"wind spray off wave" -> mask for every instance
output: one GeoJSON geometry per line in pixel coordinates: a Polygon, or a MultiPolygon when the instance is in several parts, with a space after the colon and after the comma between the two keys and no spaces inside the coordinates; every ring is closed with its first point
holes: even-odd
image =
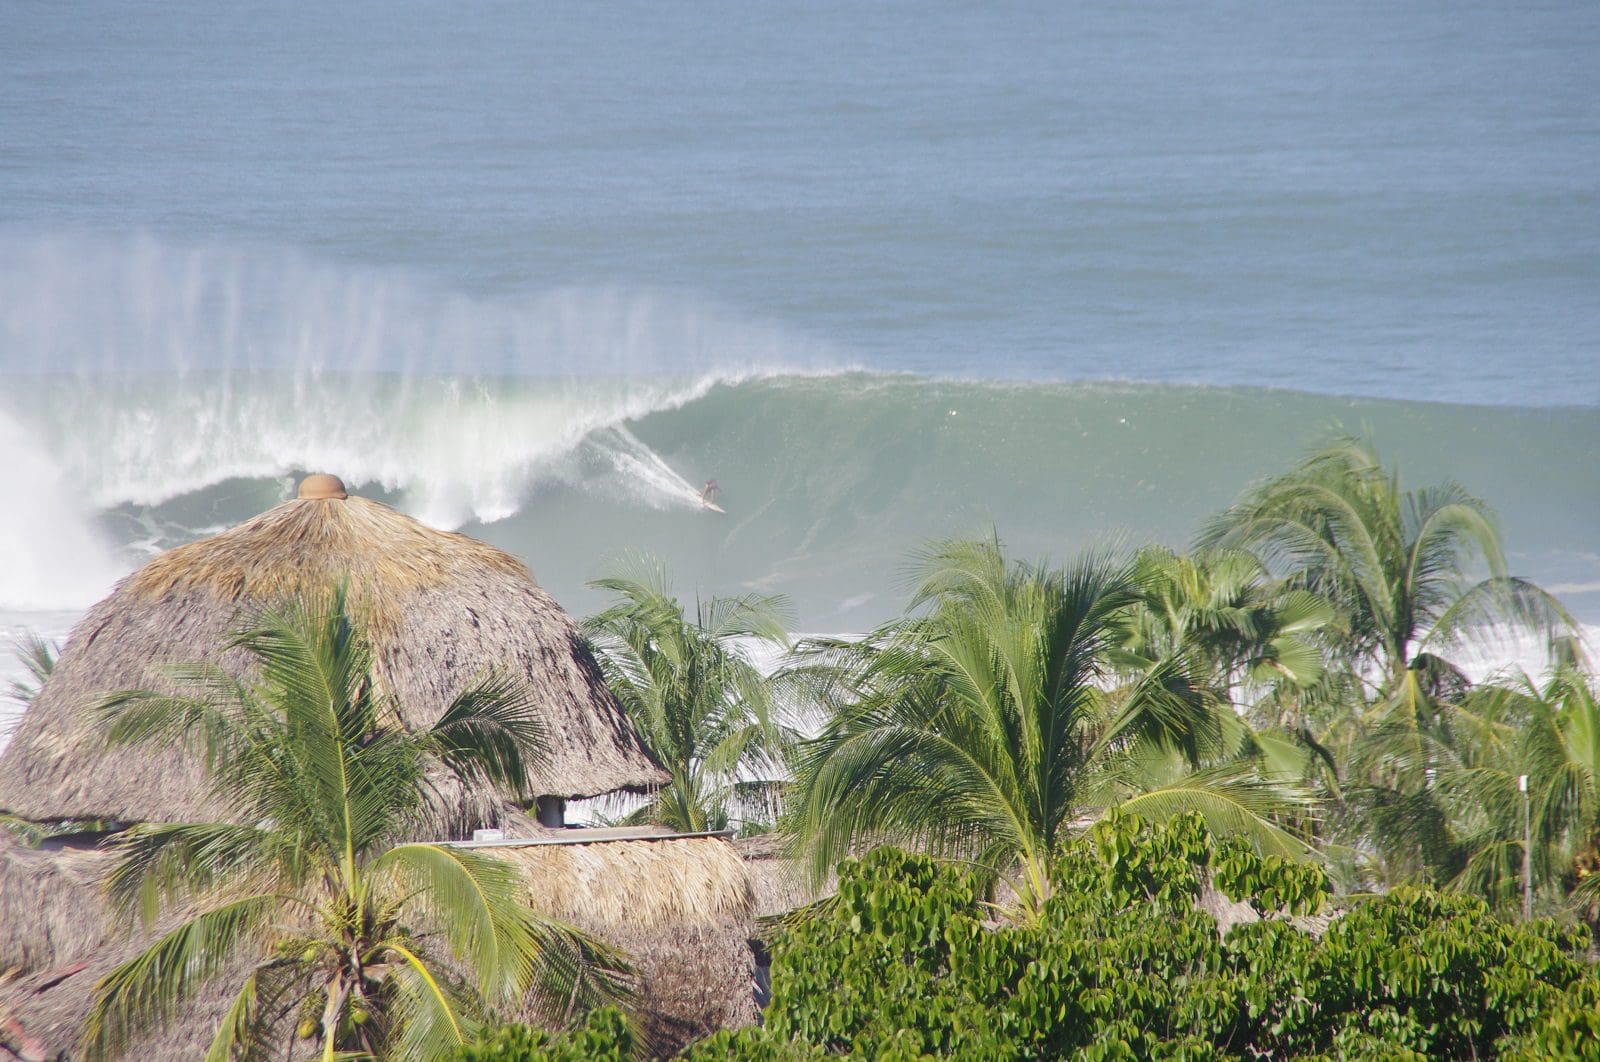
{"type": "Polygon", "coordinates": [[[1600,616],[1600,543],[1591,511],[1571,500],[1600,498],[1600,430],[1590,410],[1372,400],[1253,388],[1062,380],[982,381],[826,369],[830,355],[818,345],[667,294],[592,288],[482,298],[439,290],[421,277],[329,267],[287,254],[179,248],[157,242],[11,238],[0,261],[0,409],[34,479],[59,492],[50,506],[0,509],[0,540],[37,542],[29,572],[4,574],[11,594],[82,596],[54,576],[56,544],[108,538],[123,571],[146,555],[241,522],[289,496],[294,473],[322,470],[438,526],[462,527],[524,558],[560,601],[579,613],[597,602],[586,585],[619,550],[652,550],[709,593],[786,592],[806,630],[859,630],[899,609],[898,575],[909,552],[928,537],[998,530],[1017,555],[1063,557],[1106,537],[1184,545],[1205,515],[1229,503],[1251,479],[1283,470],[1331,429],[1369,426],[1412,483],[1458,478],[1502,513],[1513,568],[1548,585],[1577,587],[1567,602],[1588,621],[1600,616]],[[707,514],[695,499],[699,483],[717,478],[727,516],[707,514]]]}
{"type": "Polygon", "coordinates": [[[25,427],[0,411],[0,514],[0,609],[56,609],[85,607],[104,594],[122,570],[112,551],[93,523],[91,507],[85,505],[50,455],[39,447],[25,427]]]}
{"type": "MultiPolygon", "coordinates": [[[[689,485],[619,425],[693,400],[715,384],[803,366],[825,356],[816,346],[671,294],[584,287],[483,299],[436,289],[412,275],[331,267],[291,253],[176,246],[148,237],[117,241],[68,236],[10,236],[0,237],[0,412],[87,510],[152,506],[232,480],[269,480],[303,469],[334,468],[349,480],[402,496],[407,510],[440,527],[504,519],[542,482],[574,479],[585,440],[612,463],[611,489],[647,505],[681,505],[689,485]]],[[[26,516],[15,510],[0,519],[0,537],[16,539],[26,516]]],[[[50,520],[69,522],[80,537],[93,531],[55,505],[50,520]]],[[[21,594],[0,586],[0,603],[21,594]]],[[[49,578],[35,569],[29,586],[49,578]]],[[[157,533],[148,545],[171,545],[157,533]]]]}

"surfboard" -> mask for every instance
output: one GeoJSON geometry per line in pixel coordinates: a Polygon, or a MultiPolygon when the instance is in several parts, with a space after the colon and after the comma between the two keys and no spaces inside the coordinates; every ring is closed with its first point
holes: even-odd
{"type": "Polygon", "coordinates": [[[726,514],[726,510],[713,502],[707,501],[702,502],[703,507],[717,513],[726,514]]]}

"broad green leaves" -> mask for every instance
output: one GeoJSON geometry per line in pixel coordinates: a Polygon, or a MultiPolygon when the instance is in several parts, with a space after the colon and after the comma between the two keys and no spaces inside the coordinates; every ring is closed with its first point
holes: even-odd
{"type": "MultiPolygon", "coordinates": [[[[1317,867],[1258,855],[1244,844],[1216,841],[1194,816],[1152,827],[1131,816],[1115,816],[1067,847],[1052,870],[1057,885],[1037,922],[994,924],[970,873],[921,857],[883,849],[841,865],[839,895],[793,921],[777,944],[766,1030],[749,1043],[789,1042],[855,1058],[1162,1058],[1303,1057],[1402,1058],[1578,1057],[1594,1048],[1593,1000],[1600,999],[1600,974],[1585,960],[1588,932],[1543,921],[1522,927],[1495,919],[1481,901],[1424,890],[1405,890],[1360,904],[1315,938],[1280,915],[1317,912],[1327,900],[1327,879],[1317,867]],[[1233,928],[1225,939],[1194,903],[1208,883],[1269,917],[1233,928]]],[[[748,1046],[717,1057],[761,1058],[748,1046]]]]}

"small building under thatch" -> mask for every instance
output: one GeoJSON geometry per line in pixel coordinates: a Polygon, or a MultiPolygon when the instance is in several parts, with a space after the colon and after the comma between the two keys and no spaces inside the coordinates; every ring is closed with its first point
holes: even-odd
{"type": "MultiPolygon", "coordinates": [[[[34,1062],[78,1057],[78,1044],[98,980],[150,943],[151,933],[125,934],[114,926],[100,885],[115,856],[96,846],[93,837],[59,838],[32,849],[0,829],[0,1003],[0,1059],[34,1062]]],[[[201,1058],[232,997],[219,982],[217,989],[203,993],[186,1008],[181,1018],[140,1042],[139,1056],[152,1059],[201,1058]]]]}
{"type": "Polygon", "coordinates": [[[538,838],[473,845],[518,866],[529,885],[531,907],[597,935],[628,954],[638,978],[637,1010],[648,1043],[667,1054],[718,1029],[743,1027],[757,1020],[753,947],[757,898],[745,863],[724,834],[659,834],[646,829],[556,831],[538,838]]]}
{"type": "MultiPolygon", "coordinates": [[[[755,1021],[754,890],[743,861],[723,834],[661,835],[647,829],[543,830],[531,825],[529,837],[492,842],[460,842],[517,866],[526,881],[530,907],[586,930],[627,953],[637,976],[636,1014],[647,1042],[664,1055],[717,1029],[742,1027],[755,1021]]],[[[148,945],[154,934],[170,928],[170,919],[151,931],[126,934],[112,926],[99,884],[115,856],[77,840],[53,841],[38,850],[23,846],[0,831],[0,921],[16,932],[0,943],[0,1006],[0,1059],[7,1059],[6,1021],[14,1022],[13,1042],[19,1047],[24,1036],[44,1058],[73,1057],[98,979],[148,945]]],[[[224,975],[183,1008],[177,1018],[139,1043],[137,1058],[200,1058],[223,1017],[240,978],[224,975]]]]}
{"type": "MultiPolygon", "coordinates": [[[[494,851],[523,868],[534,908],[586,928],[631,954],[640,976],[642,1012],[653,1040],[666,1046],[755,1019],[749,939],[755,904],[750,878],[732,844],[718,836],[656,837],[634,832],[558,830],[561,801],[657,786],[667,780],[606,685],[578,628],[514,557],[465,536],[434,530],[384,505],[348,495],[336,478],[309,477],[297,497],[228,532],[163,553],[117,585],[72,631],[57,664],[0,757],[0,812],[31,823],[84,822],[114,830],[126,823],[225,820],[229,809],[215,807],[197,750],[182,748],[109,748],[87,709],[117,690],[170,688],[170,664],[209,660],[242,675],[251,661],[228,641],[251,609],[341,584],[374,650],[374,678],[395,696],[407,726],[430,726],[461,691],[494,671],[527,682],[543,714],[549,754],[533,786],[542,796],[536,820],[502,794],[445,788],[431,794],[426,832],[455,842],[479,826],[505,826],[513,839],[494,851]]],[[[0,1059],[22,1033],[55,1052],[73,1050],[98,977],[146,945],[148,934],[123,935],[108,923],[100,884],[110,859],[91,836],[61,839],[31,849],[0,831],[0,1059]]],[[[186,1057],[202,1053],[224,1001],[206,996],[146,1046],[148,1057],[186,1057]]]]}
{"type": "MultiPolygon", "coordinates": [[[[456,695],[494,670],[527,683],[544,715],[550,757],[535,788],[557,800],[656,786],[666,780],[607,686],[575,623],[513,556],[467,536],[435,530],[387,506],[347,494],[334,476],[312,476],[302,484],[300,496],[222,534],[167,551],[125,579],[74,628],[52,673],[0,757],[0,810],[27,820],[206,821],[226,813],[209,806],[199,757],[184,749],[107,748],[86,709],[110,691],[171,688],[162,667],[178,662],[213,661],[238,671],[249,663],[242,650],[223,651],[244,613],[277,600],[342,584],[375,652],[375,677],[395,695],[408,724],[422,728],[435,722],[456,695]]],[[[434,808],[436,833],[463,835],[474,825],[498,825],[494,794],[456,794],[460,806],[434,808]]]]}
{"type": "Polygon", "coordinates": [[[814,883],[806,868],[786,852],[782,838],[775,832],[737,839],[734,843],[749,872],[754,890],[757,917],[761,919],[779,918],[833,894],[837,887],[836,877],[831,872],[822,883],[814,883]]]}

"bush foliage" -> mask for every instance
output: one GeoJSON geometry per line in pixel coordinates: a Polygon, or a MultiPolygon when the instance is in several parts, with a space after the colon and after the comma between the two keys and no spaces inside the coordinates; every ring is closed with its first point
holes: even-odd
{"type": "Polygon", "coordinates": [[[601,1007],[590,1012],[581,1026],[563,1033],[554,1033],[518,1024],[501,1026],[458,1052],[457,1062],[631,1062],[637,1051],[636,1037],[624,1014],[613,1007],[601,1007]]]}
{"type": "MultiPolygon", "coordinates": [[[[1289,916],[1318,913],[1327,900],[1327,880],[1318,867],[1258,855],[1240,843],[1215,841],[1195,816],[1152,827],[1131,816],[1112,816],[1069,845],[1056,863],[1055,890],[1036,918],[1016,922],[984,898],[980,875],[886,847],[841,865],[838,894],[791,924],[774,944],[773,997],[762,1028],[720,1033],[690,1049],[688,1058],[777,1062],[831,1055],[891,1060],[942,1057],[995,1059],[1450,1058],[1600,1058],[1600,976],[1587,958],[1588,930],[1544,920],[1525,925],[1503,922],[1479,899],[1427,889],[1402,889],[1358,904],[1314,936],[1289,916]],[[1267,916],[1220,936],[1213,919],[1195,904],[1208,885],[1267,916]]],[[[478,1054],[471,1059],[567,1059],[549,1041],[526,1054],[478,1054]]],[[[612,1057],[591,1042],[588,1057],[612,1057]]]]}

